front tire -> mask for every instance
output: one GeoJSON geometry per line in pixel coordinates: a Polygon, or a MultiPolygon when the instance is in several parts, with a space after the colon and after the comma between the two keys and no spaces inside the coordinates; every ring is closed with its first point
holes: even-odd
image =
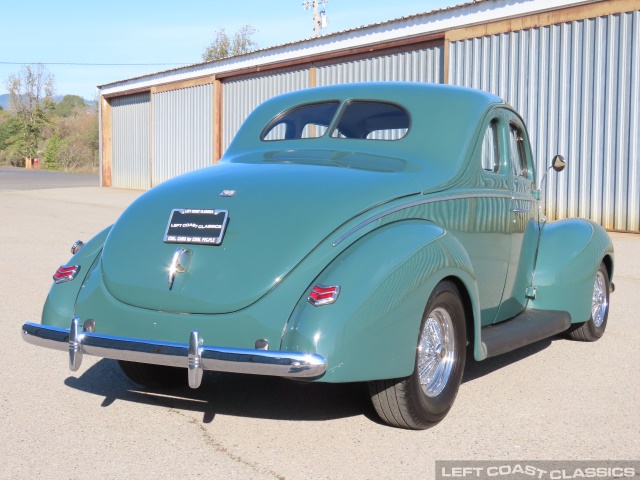
{"type": "Polygon", "coordinates": [[[606,328],[609,310],[610,282],[607,267],[601,262],[595,279],[592,297],[591,317],[588,321],[581,324],[575,324],[569,330],[569,335],[573,340],[588,342],[593,342],[602,337],[606,328]]]}
{"type": "Polygon", "coordinates": [[[187,369],[160,365],[142,363],[119,360],[118,362],[122,370],[130,380],[139,385],[153,389],[170,389],[179,388],[187,385],[188,378],[187,369]]]}
{"type": "Polygon", "coordinates": [[[458,288],[451,281],[444,281],[436,286],[427,303],[421,325],[417,348],[415,365],[413,374],[407,378],[369,381],[369,392],[375,409],[382,420],[390,425],[410,429],[425,429],[434,426],[444,418],[452,406],[460,384],[466,359],[466,326],[465,313],[458,288]]]}

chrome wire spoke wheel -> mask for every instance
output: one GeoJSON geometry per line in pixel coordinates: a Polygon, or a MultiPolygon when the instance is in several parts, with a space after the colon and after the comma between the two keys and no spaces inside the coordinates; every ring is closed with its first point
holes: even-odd
{"type": "Polygon", "coordinates": [[[451,316],[445,308],[439,307],[431,311],[423,326],[418,347],[418,372],[421,388],[428,397],[436,397],[441,393],[448,383],[455,361],[455,339],[451,316]]]}
{"type": "Polygon", "coordinates": [[[596,327],[600,327],[604,320],[608,308],[607,289],[606,280],[603,273],[599,270],[597,273],[594,285],[591,310],[593,322],[596,327]]]}
{"type": "Polygon", "coordinates": [[[414,368],[410,376],[400,378],[375,380],[369,382],[369,390],[374,408],[384,422],[401,428],[424,429],[434,426],[444,418],[452,407],[460,385],[465,364],[467,339],[466,331],[467,325],[465,310],[458,287],[451,281],[443,280],[433,289],[420,318],[420,328],[415,330],[415,343],[411,348],[410,354],[415,356],[414,368]]]}
{"type": "Polygon", "coordinates": [[[606,265],[602,262],[596,274],[591,299],[591,316],[589,320],[581,323],[576,323],[571,326],[568,332],[569,337],[577,341],[592,342],[601,338],[605,331],[608,320],[609,309],[610,279],[606,265]]]}

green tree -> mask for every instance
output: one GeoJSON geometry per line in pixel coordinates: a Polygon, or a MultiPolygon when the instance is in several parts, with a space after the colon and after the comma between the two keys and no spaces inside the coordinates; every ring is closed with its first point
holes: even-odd
{"type": "Polygon", "coordinates": [[[75,95],[65,95],[61,101],[55,106],[55,113],[62,117],[67,117],[78,114],[87,110],[87,106],[83,98],[79,96],[75,95]]]}
{"type": "Polygon", "coordinates": [[[229,57],[248,53],[258,48],[258,44],[250,37],[258,31],[250,25],[246,25],[237,30],[231,39],[227,34],[224,28],[219,28],[216,32],[215,38],[202,55],[202,59],[206,62],[223,59],[229,57]]]}
{"type": "Polygon", "coordinates": [[[12,143],[12,139],[19,133],[20,127],[18,120],[15,116],[6,116],[6,118],[0,118],[0,151],[4,150],[12,143]]]}
{"type": "Polygon", "coordinates": [[[14,144],[19,140],[21,128],[18,120],[15,115],[11,115],[8,111],[5,110],[0,113],[0,164],[10,164],[20,166],[24,164],[24,158],[14,144]]]}
{"type": "Polygon", "coordinates": [[[48,139],[46,147],[44,152],[45,168],[48,170],[54,170],[58,169],[59,163],[58,159],[60,155],[60,136],[58,132],[56,132],[48,139]]]}
{"type": "Polygon", "coordinates": [[[55,106],[55,102],[53,98],[55,79],[42,64],[24,65],[19,73],[10,75],[5,83],[10,95],[10,105],[19,121],[20,133],[12,140],[12,144],[25,158],[34,158],[37,153],[39,141],[41,140],[43,128],[50,123],[51,113],[55,106]]]}
{"type": "Polygon", "coordinates": [[[66,171],[96,171],[99,163],[98,158],[99,139],[98,132],[98,117],[96,108],[87,108],[83,114],[64,117],[57,116],[53,118],[51,132],[44,153],[45,168],[66,171]]]}

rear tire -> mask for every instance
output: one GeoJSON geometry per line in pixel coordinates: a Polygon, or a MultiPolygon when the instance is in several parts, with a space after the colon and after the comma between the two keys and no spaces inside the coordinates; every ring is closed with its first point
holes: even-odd
{"type": "Polygon", "coordinates": [[[186,369],[182,368],[134,362],[120,360],[118,362],[122,370],[130,380],[139,385],[153,389],[172,389],[182,387],[187,385],[188,378],[186,369]]]}
{"type": "Polygon", "coordinates": [[[572,325],[568,332],[570,338],[578,341],[593,342],[602,337],[606,328],[609,310],[610,282],[608,272],[604,263],[601,263],[595,279],[592,297],[591,318],[586,322],[579,324],[572,325]]]}
{"type": "Polygon", "coordinates": [[[429,428],[437,424],[446,416],[453,404],[462,378],[466,356],[466,323],[464,309],[458,289],[451,281],[444,281],[436,286],[427,303],[421,325],[413,374],[405,378],[385,380],[377,380],[369,382],[369,391],[375,410],[385,423],[397,427],[416,430],[429,428]]]}

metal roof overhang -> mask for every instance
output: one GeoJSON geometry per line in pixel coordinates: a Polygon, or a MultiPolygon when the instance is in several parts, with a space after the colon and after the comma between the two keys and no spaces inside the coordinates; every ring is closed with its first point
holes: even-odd
{"type": "Polygon", "coordinates": [[[596,3],[603,0],[483,0],[411,16],[306,40],[255,51],[250,53],[212,62],[202,63],[115,82],[99,86],[101,95],[108,97],[148,90],[152,87],[202,77],[215,76],[219,78],[313,62],[317,60],[408,44],[444,38],[445,32],[460,28],[562,9],[575,6],[596,3]]]}

